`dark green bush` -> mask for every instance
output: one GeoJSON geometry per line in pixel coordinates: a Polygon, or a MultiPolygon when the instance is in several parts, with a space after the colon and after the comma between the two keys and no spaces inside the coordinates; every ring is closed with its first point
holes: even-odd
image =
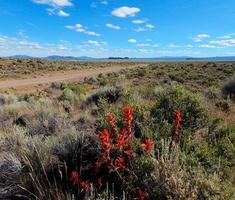
{"type": "Polygon", "coordinates": [[[207,109],[204,105],[204,104],[198,95],[191,92],[182,87],[182,86],[177,85],[171,87],[165,91],[159,93],[156,100],[156,104],[154,106],[151,111],[151,114],[155,122],[160,124],[166,120],[169,124],[173,124],[174,120],[174,113],[177,109],[181,110],[183,118],[182,128],[184,129],[188,129],[194,131],[198,129],[203,128],[208,122],[208,113],[207,109]]]}
{"type": "Polygon", "coordinates": [[[233,79],[224,84],[221,90],[224,97],[226,98],[235,99],[235,78],[233,78],[233,79]]]}
{"type": "Polygon", "coordinates": [[[110,103],[115,103],[122,95],[123,97],[124,89],[122,87],[116,86],[118,87],[111,86],[107,86],[102,88],[101,89],[94,93],[86,99],[86,104],[89,104],[93,102],[97,105],[98,105],[98,103],[101,99],[105,99],[110,103]]]}

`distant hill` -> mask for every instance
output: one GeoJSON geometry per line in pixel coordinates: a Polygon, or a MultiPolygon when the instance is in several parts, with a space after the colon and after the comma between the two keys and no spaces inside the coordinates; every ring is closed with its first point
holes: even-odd
{"type": "Polygon", "coordinates": [[[96,58],[84,56],[77,57],[73,56],[65,56],[53,55],[45,57],[34,57],[26,55],[13,55],[15,56],[10,56],[6,58],[25,59],[36,59],[55,60],[76,60],[90,61],[107,60],[127,60],[132,61],[130,60],[137,61],[235,61],[235,56],[227,56],[207,57],[190,57],[186,56],[178,57],[165,56],[163,57],[143,58],[138,58],[120,57],[116,57],[100,58],[96,58]]]}
{"type": "Polygon", "coordinates": [[[95,58],[84,56],[77,57],[69,56],[65,56],[53,55],[45,57],[34,57],[26,55],[12,55],[14,56],[9,56],[6,58],[22,59],[38,59],[53,60],[95,60],[95,58]]]}
{"type": "Polygon", "coordinates": [[[69,56],[63,56],[54,55],[46,57],[45,57],[42,59],[53,60],[95,60],[95,58],[84,56],[77,57],[69,56]]]}
{"type": "Polygon", "coordinates": [[[10,56],[7,58],[21,59],[30,59],[35,58],[27,55],[12,55],[14,56],[10,56]]]}

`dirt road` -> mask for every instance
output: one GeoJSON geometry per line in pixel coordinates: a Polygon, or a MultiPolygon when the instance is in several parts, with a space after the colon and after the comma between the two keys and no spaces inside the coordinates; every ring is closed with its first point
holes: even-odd
{"type": "Polygon", "coordinates": [[[41,85],[45,85],[54,82],[68,81],[72,81],[81,80],[86,77],[90,77],[95,76],[101,73],[105,73],[116,72],[120,71],[121,69],[132,68],[139,66],[143,66],[143,64],[139,65],[134,65],[130,67],[122,67],[118,66],[92,69],[87,69],[71,71],[57,72],[46,74],[43,76],[38,76],[25,79],[21,79],[17,80],[12,79],[1,81],[0,82],[0,92],[8,89],[12,89],[20,91],[32,91],[36,89],[38,89],[34,86],[41,85]]]}

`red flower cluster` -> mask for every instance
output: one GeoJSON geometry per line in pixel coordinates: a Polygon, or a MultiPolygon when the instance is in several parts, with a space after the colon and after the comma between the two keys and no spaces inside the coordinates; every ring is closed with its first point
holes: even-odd
{"type": "MultiPolygon", "coordinates": [[[[129,106],[124,108],[123,113],[123,127],[119,128],[116,123],[117,121],[115,117],[112,113],[108,114],[107,119],[110,129],[105,129],[99,132],[99,137],[100,145],[102,150],[101,151],[100,157],[94,164],[94,172],[95,180],[90,180],[90,183],[86,180],[82,180],[80,176],[77,171],[71,172],[71,182],[75,185],[79,186],[81,192],[87,192],[87,191],[92,183],[98,190],[102,189],[102,186],[105,185],[108,180],[107,174],[112,173],[116,174],[122,180],[122,174],[126,174],[130,173],[131,169],[131,159],[135,158],[135,153],[133,147],[139,144],[135,142],[139,140],[134,140],[134,134],[132,129],[133,117],[133,109],[129,106]]],[[[154,142],[150,139],[146,139],[143,144],[140,144],[143,149],[148,153],[152,151],[154,147],[154,142]]],[[[148,193],[137,189],[135,194],[139,200],[144,200],[148,199],[148,193]]]]}
{"type": "Polygon", "coordinates": [[[78,172],[77,171],[73,171],[73,173],[72,171],[70,177],[73,184],[74,185],[78,185],[79,183],[81,191],[82,193],[83,191],[86,192],[89,188],[90,185],[89,182],[85,181],[82,181],[78,172]]]}
{"type": "Polygon", "coordinates": [[[180,132],[180,128],[182,121],[182,114],[180,110],[176,110],[175,113],[175,121],[174,119],[175,123],[174,125],[173,140],[176,144],[177,143],[179,142],[180,133],[178,132],[180,132]]]}
{"type": "Polygon", "coordinates": [[[90,184],[86,181],[81,181],[80,183],[80,187],[82,192],[85,191],[83,192],[87,192],[87,191],[89,188],[90,184]]]}
{"type": "Polygon", "coordinates": [[[80,178],[78,172],[77,171],[73,171],[71,174],[71,180],[73,184],[74,185],[78,184],[79,178],[80,178]]]}
{"type": "Polygon", "coordinates": [[[146,152],[151,152],[154,147],[154,142],[150,139],[146,139],[144,143],[141,145],[146,152]]]}
{"type": "Polygon", "coordinates": [[[131,126],[133,119],[133,109],[130,107],[128,106],[124,108],[123,119],[126,124],[127,127],[129,132],[131,132],[131,126]]]}
{"type": "Polygon", "coordinates": [[[148,194],[148,193],[141,190],[139,190],[138,194],[139,192],[139,200],[147,200],[149,195],[148,194]]]}
{"type": "Polygon", "coordinates": [[[101,156],[101,160],[97,162],[96,162],[95,166],[97,172],[101,166],[105,165],[109,168],[109,172],[116,171],[114,170],[120,169],[124,169],[126,165],[125,157],[130,158],[132,157],[134,153],[131,149],[131,144],[130,146],[132,134],[131,129],[133,118],[133,109],[130,107],[126,107],[125,109],[124,107],[123,120],[125,123],[126,127],[123,128],[119,131],[116,124],[116,120],[114,115],[110,113],[107,117],[107,120],[114,133],[106,129],[100,132],[99,139],[100,139],[103,150],[103,152],[101,156]]]}

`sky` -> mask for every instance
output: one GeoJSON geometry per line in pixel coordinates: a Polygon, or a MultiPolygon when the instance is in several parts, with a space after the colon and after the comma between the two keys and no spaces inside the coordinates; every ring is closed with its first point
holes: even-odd
{"type": "Polygon", "coordinates": [[[217,56],[235,56],[235,0],[0,0],[0,56],[19,55],[27,55],[41,57],[50,55],[73,56],[88,56],[100,58],[104,57],[115,56],[141,57],[184,56],[202,57],[217,56]]]}

